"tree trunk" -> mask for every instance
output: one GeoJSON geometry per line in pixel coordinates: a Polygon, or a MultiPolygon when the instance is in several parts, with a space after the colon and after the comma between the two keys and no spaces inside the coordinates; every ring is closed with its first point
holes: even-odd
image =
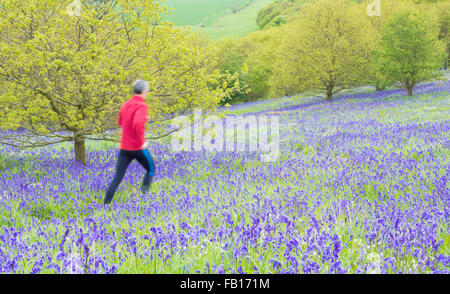
{"type": "Polygon", "coordinates": [[[332,101],[333,99],[333,94],[332,90],[333,90],[332,88],[328,88],[326,93],[327,95],[327,96],[326,100],[328,101],[332,101]]]}
{"type": "Polygon", "coordinates": [[[407,90],[408,90],[408,96],[412,96],[413,94],[413,90],[414,86],[409,86],[407,90]]]}
{"type": "Polygon", "coordinates": [[[76,138],[74,141],[74,146],[75,160],[83,164],[84,165],[86,165],[87,161],[86,149],[85,144],[85,139],[83,138],[76,138]]]}
{"type": "Polygon", "coordinates": [[[377,81],[375,84],[375,87],[376,91],[382,91],[386,90],[386,86],[384,85],[383,84],[383,83],[377,81]]]}

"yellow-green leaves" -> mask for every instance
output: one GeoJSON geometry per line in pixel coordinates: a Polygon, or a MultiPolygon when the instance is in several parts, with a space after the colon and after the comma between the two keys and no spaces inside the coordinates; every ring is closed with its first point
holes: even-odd
{"type": "Polygon", "coordinates": [[[353,86],[361,82],[369,70],[368,64],[370,59],[370,25],[366,16],[356,5],[344,0],[322,0],[315,3],[303,6],[299,17],[286,25],[286,31],[279,50],[279,57],[272,78],[271,85],[273,94],[292,94],[302,91],[316,89],[322,91],[328,99],[332,99],[334,94],[342,89],[353,86]]]}
{"type": "Polygon", "coordinates": [[[220,42],[221,53],[220,53],[221,59],[219,63],[219,69],[223,72],[228,72],[236,75],[236,82],[239,83],[239,90],[232,93],[232,100],[238,100],[243,98],[250,99],[255,99],[267,97],[269,90],[268,82],[272,72],[273,62],[276,57],[276,52],[281,34],[281,30],[272,29],[272,30],[257,31],[237,40],[233,39],[226,39],[220,42]]]}
{"type": "Polygon", "coordinates": [[[163,117],[170,113],[188,111],[195,106],[213,107],[229,94],[218,83],[230,83],[230,77],[225,78],[214,70],[217,60],[217,47],[160,19],[165,10],[158,1],[146,0],[125,0],[111,1],[83,2],[80,15],[74,16],[68,15],[66,7],[73,1],[35,0],[3,0],[0,6],[0,83],[0,97],[3,109],[15,109],[15,111],[7,111],[0,116],[0,128],[6,129],[19,126],[29,130],[31,117],[36,133],[50,133],[55,130],[65,130],[69,139],[75,134],[82,134],[86,137],[92,134],[103,134],[109,130],[117,128],[116,122],[118,110],[121,104],[132,95],[131,84],[136,78],[147,79],[152,87],[148,99],[151,118],[163,117]]]}
{"type": "Polygon", "coordinates": [[[414,86],[418,83],[432,78],[437,76],[440,67],[444,64],[445,56],[444,44],[438,40],[438,22],[432,20],[432,15],[426,13],[422,10],[411,7],[393,15],[388,21],[383,30],[375,56],[375,60],[376,68],[382,78],[387,81],[393,83],[398,82],[401,87],[408,90],[408,94],[412,96],[414,86]]]}

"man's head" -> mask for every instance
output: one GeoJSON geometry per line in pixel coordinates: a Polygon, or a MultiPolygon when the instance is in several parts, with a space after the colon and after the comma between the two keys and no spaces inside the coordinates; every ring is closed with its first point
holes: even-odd
{"type": "Polygon", "coordinates": [[[149,91],[149,84],[147,81],[141,80],[136,80],[133,85],[134,93],[143,97],[147,97],[146,96],[149,91]]]}

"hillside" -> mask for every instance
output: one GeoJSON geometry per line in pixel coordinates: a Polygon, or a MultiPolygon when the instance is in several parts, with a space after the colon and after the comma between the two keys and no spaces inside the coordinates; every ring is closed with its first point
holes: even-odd
{"type": "Polygon", "coordinates": [[[251,0],[194,0],[190,1],[184,0],[167,0],[162,3],[171,9],[171,15],[167,18],[178,25],[197,25],[201,24],[208,25],[224,15],[232,12],[233,9],[238,9],[252,2],[251,0]]]}
{"type": "Polygon", "coordinates": [[[152,142],[151,149],[158,163],[157,179],[150,195],[140,195],[141,171],[137,162],[133,162],[123,184],[117,193],[112,211],[103,211],[100,202],[116,163],[117,149],[113,143],[89,142],[90,163],[85,167],[73,164],[71,144],[21,151],[6,146],[0,154],[2,164],[0,208],[0,248],[10,248],[10,254],[0,254],[0,273],[65,273],[166,273],[181,274],[204,273],[275,273],[447,273],[450,239],[446,230],[448,205],[449,126],[447,108],[449,101],[450,82],[421,84],[415,97],[407,97],[404,92],[397,90],[350,93],[331,103],[312,97],[291,97],[247,103],[231,109],[232,114],[247,114],[278,115],[281,128],[280,157],[277,163],[263,163],[259,161],[260,153],[224,152],[183,152],[175,154],[164,144],[152,142]],[[71,253],[88,251],[100,262],[98,267],[91,257],[83,268],[71,253]],[[430,262],[420,267],[416,267],[415,252],[430,262]],[[331,257],[309,260],[310,256],[329,256],[334,247],[338,258],[331,257]],[[286,244],[292,244],[294,255],[283,256],[286,244]],[[432,250],[421,244],[423,239],[437,246],[432,250]],[[76,267],[66,266],[72,262],[78,262],[76,267]],[[373,253],[360,255],[360,250],[373,253]]]}
{"type": "Polygon", "coordinates": [[[190,1],[182,0],[167,0],[164,4],[171,9],[171,15],[168,19],[181,26],[189,26],[195,31],[205,35],[210,39],[217,40],[226,37],[234,36],[239,37],[247,34],[258,29],[256,22],[256,18],[259,10],[270,4],[274,0],[194,0],[190,1]]]}
{"type": "Polygon", "coordinates": [[[266,6],[259,10],[257,16],[257,24],[261,29],[272,26],[276,26],[285,23],[292,16],[298,12],[301,8],[308,0],[275,0],[270,3],[266,6]]]}

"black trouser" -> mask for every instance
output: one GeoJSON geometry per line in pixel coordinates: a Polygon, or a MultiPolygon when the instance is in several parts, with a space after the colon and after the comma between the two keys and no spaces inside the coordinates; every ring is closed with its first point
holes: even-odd
{"type": "Polygon", "coordinates": [[[116,191],[123,179],[125,175],[127,169],[130,163],[135,159],[146,169],[146,173],[144,177],[143,183],[144,187],[150,185],[154,175],[155,167],[153,159],[147,149],[142,150],[132,151],[120,150],[117,163],[115,176],[106,193],[104,204],[108,204],[111,202],[116,191]]]}

